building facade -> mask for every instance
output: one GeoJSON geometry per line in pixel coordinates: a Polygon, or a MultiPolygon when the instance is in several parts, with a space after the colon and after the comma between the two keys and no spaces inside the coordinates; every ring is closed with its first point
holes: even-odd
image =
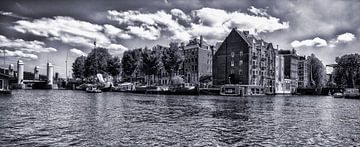
{"type": "Polygon", "coordinates": [[[298,87],[300,88],[304,88],[309,86],[309,73],[310,69],[308,68],[311,66],[309,66],[305,56],[299,56],[298,65],[298,87]]]}
{"type": "MultiPolygon", "coordinates": [[[[291,49],[293,50],[280,50],[279,49],[278,54],[283,56],[284,58],[284,79],[286,79],[286,81],[290,82],[290,93],[295,93],[297,88],[298,88],[298,60],[299,56],[296,53],[295,49],[291,49]]],[[[288,88],[287,84],[285,87],[287,87],[286,89],[288,88]]]]}
{"type": "Polygon", "coordinates": [[[199,39],[195,38],[195,39],[188,41],[190,42],[186,45],[181,45],[182,50],[184,55],[183,70],[183,75],[186,83],[198,84],[201,82],[200,79],[203,76],[211,76],[212,74],[212,47],[205,42],[202,37],[201,35],[199,39]]]}
{"type": "Polygon", "coordinates": [[[214,85],[234,84],[238,84],[245,88],[245,95],[252,95],[270,93],[275,93],[275,63],[276,49],[273,48],[272,44],[265,41],[250,34],[246,31],[242,32],[237,30],[234,28],[222,43],[216,52],[213,58],[213,79],[214,85]]]}

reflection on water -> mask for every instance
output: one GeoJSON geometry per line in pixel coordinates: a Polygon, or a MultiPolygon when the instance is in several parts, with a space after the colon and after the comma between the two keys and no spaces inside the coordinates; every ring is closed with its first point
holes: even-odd
{"type": "Polygon", "coordinates": [[[66,91],[54,90],[50,91],[40,90],[33,91],[20,90],[14,91],[12,96],[0,96],[0,144],[6,146],[39,146],[43,145],[60,146],[74,145],[79,146],[125,146],[129,145],[152,146],[182,146],[186,145],[211,146],[217,145],[221,146],[258,145],[273,146],[306,145],[341,146],[360,145],[360,100],[336,99],[328,97],[290,96],[262,97],[245,97],[247,98],[212,96],[171,96],[118,93],[107,93],[91,94],[80,91],[66,91]]]}

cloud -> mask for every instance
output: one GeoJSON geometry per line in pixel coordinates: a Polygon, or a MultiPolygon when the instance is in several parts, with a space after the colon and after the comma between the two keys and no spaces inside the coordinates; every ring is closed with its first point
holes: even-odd
{"type": "Polygon", "coordinates": [[[108,24],[105,24],[104,27],[104,31],[108,36],[113,37],[118,37],[124,39],[130,39],[133,37],[128,34],[124,32],[124,30],[118,28],[108,24]]]}
{"type": "Polygon", "coordinates": [[[355,40],[355,35],[351,33],[349,33],[348,32],[337,36],[337,42],[349,42],[355,40]]]}
{"type": "Polygon", "coordinates": [[[344,33],[336,36],[338,37],[335,39],[330,40],[329,47],[334,48],[339,44],[344,44],[352,41],[356,39],[355,35],[351,33],[350,33],[346,32],[348,33],[344,33]]]}
{"type": "Polygon", "coordinates": [[[249,11],[254,14],[256,15],[269,16],[266,9],[260,9],[253,7],[255,6],[250,6],[252,7],[248,8],[248,12],[249,11]]]}
{"type": "Polygon", "coordinates": [[[202,35],[209,40],[221,40],[230,32],[233,27],[236,27],[241,30],[249,30],[250,32],[255,34],[260,33],[266,33],[289,28],[289,22],[281,22],[279,18],[273,17],[267,14],[266,9],[259,9],[252,7],[248,10],[256,15],[251,15],[237,11],[229,12],[221,9],[209,8],[203,8],[191,11],[189,15],[178,9],[171,9],[170,13],[160,10],[153,13],[149,13],[131,10],[127,11],[120,11],[112,10],[108,11],[108,14],[107,18],[111,20],[119,23],[119,25],[126,25],[129,32],[130,33],[144,39],[151,40],[156,40],[160,38],[162,34],[170,34],[168,38],[183,41],[187,41],[192,38],[202,35]],[[180,24],[180,20],[187,22],[189,24],[180,24]]]}
{"type": "Polygon", "coordinates": [[[82,56],[87,56],[87,54],[80,50],[75,48],[71,49],[70,48],[70,52],[71,52],[77,55],[82,56]]]}
{"type": "Polygon", "coordinates": [[[184,13],[182,10],[178,9],[171,9],[170,12],[172,15],[178,18],[188,22],[192,20],[190,16],[184,13]]]}
{"type": "MultiPolygon", "coordinates": [[[[121,25],[127,25],[127,28],[130,33],[144,39],[151,40],[156,40],[160,38],[162,31],[170,32],[172,36],[171,39],[175,39],[186,40],[190,39],[190,35],[186,34],[186,30],[184,26],[180,25],[177,20],[174,19],[172,14],[166,13],[165,11],[161,10],[154,13],[143,13],[139,11],[135,11],[131,10],[127,11],[123,11],[109,10],[107,18],[117,22],[121,25]]],[[[179,11],[175,10],[174,14],[177,16],[179,11]]]]}
{"type": "MultiPolygon", "coordinates": [[[[34,54],[28,53],[24,53],[23,51],[17,50],[13,51],[7,50],[5,50],[5,56],[8,57],[18,57],[23,58],[34,59],[38,59],[38,56],[34,54]]],[[[2,56],[4,56],[3,54],[3,50],[0,51],[0,56],[4,57],[2,56]]]]}
{"type": "Polygon", "coordinates": [[[143,25],[141,26],[128,26],[128,28],[130,33],[136,35],[141,38],[151,40],[157,40],[160,36],[160,29],[159,31],[156,27],[149,25],[143,25]]]}
{"type": "Polygon", "coordinates": [[[291,41],[291,46],[295,48],[300,47],[324,47],[328,45],[326,40],[322,39],[318,37],[313,38],[315,39],[309,39],[301,41],[296,40],[292,42],[291,41]]]}
{"type": "MultiPolygon", "coordinates": [[[[98,46],[107,48],[109,46],[113,46],[120,47],[120,44],[115,43],[113,40],[115,38],[127,39],[132,38],[122,30],[113,26],[107,24],[103,25],[94,24],[84,21],[77,20],[71,17],[58,16],[51,18],[43,18],[37,19],[30,21],[26,20],[22,20],[16,21],[16,25],[12,27],[15,30],[22,33],[29,33],[34,35],[46,37],[50,40],[60,41],[66,44],[73,46],[81,46],[92,47],[94,41],[96,41],[98,46]]],[[[121,45],[121,48],[112,48],[122,51],[128,49],[121,45]]]]}
{"type": "Polygon", "coordinates": [[[6,37],[2,35],[0,35],[0,47],[2,47],[13,50],[18,50],[23,52],[34,53],[39,53],[56,52],[57,50],[57,49],[50,47],[46,47],[45,43],[36,40],[32,41],[26,41],[22,39],[15,39],[13,40],[6,37]]]}
{"type": "Polygon", "coordinates": [[[0,11],[0,15],[11,17],[19,19],[30,19],[27,17],[21,16],[12,12],[0,11]]]}

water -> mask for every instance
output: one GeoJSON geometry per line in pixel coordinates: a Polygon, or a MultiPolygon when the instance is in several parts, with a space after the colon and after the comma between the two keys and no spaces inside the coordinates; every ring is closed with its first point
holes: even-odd
{"type": "Polygon", "coordinates": [[[360,100],[336,99],[326,96],[319,97],[303,96],[250,97],[246,98],[213,96],[175,96],[147,95],[124,93],[107,93],[91,94],[80,91],[42,90],[19,90],[13,92],[13,96],[0,96],[0,146],[40,146],[44,145],[57,146],[127,146],[131,145],[142,146],[239,146],[243,145],[284,146],[294,145],[307,146],[313,145],[330,146],[346,146],[355,145],[360,146],[360,100]]]}

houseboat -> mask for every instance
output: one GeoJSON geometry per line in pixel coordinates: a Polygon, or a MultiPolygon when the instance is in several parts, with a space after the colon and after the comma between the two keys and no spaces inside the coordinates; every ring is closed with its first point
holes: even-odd
{"type": "Polygon", "coordinates": [[[346,88],[343,94],[343,95],[345,98],[354,99],[360,99],[360,96],[359,89],[355,88],[346,88]]]}
{"type": "Polygon", "coordinates": [[[227,85],[223,85],[220,89],[220,95],[227,96],[244,96],[244,87],[242,87],[239,85],[229,84],[225,84],[227,85]]]}

